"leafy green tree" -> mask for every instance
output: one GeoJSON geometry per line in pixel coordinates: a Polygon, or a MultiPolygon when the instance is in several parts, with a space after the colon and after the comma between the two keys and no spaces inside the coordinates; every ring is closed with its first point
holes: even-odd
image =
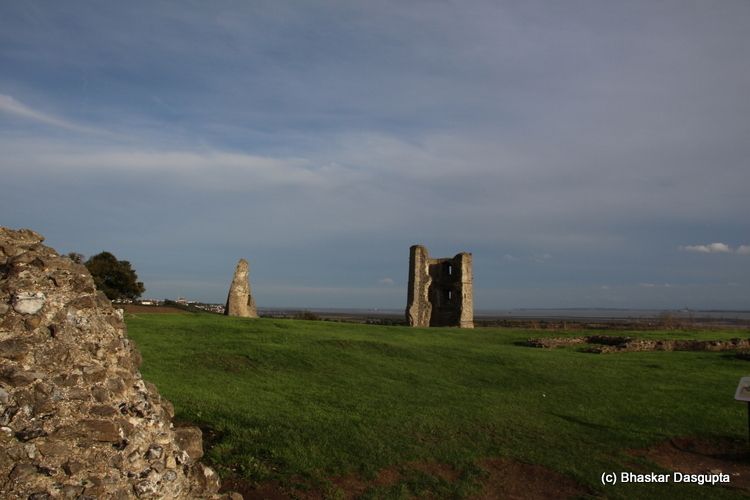
{"type": "Polygon", "coordinates": [[[71,252],[67,254],[68,257],[76,263],[78,264],[82,264],[85,257],[81,254],[76,252],[71,252]]]}
{"type": "Polygon", "coordinates": [[[137,273],[132,269],[130,262],[118,260],[113,254],[105,251],[91,257],[84,264],[91,274],[98,289],[102,291],[110,300],[123,299],[134,299],[140,296],[145,290],[143,283],[138,281],[137,273]]]}

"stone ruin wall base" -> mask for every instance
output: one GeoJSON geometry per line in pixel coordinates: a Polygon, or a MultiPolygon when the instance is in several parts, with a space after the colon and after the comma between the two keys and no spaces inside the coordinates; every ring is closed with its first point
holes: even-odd
{"type": "Polygon", "coordinates": [[[42,244],[43,237],[29,230],[12,230],[0,227],[0,498],[46,499],[57,498],[129,499],[134,498],[207,499],[239,499],[239,494],[218,494],[219,478],[215,471],[199,462],[202,452],[201,430],[197,428],[174,428],[171,422],[173,411],[171,403],[161,397],[155,386],[143,380],[139,371],[141,356],[127,336],[121,310],[115,310],[108,299],[96,289],[87,269],[42,244]]]}

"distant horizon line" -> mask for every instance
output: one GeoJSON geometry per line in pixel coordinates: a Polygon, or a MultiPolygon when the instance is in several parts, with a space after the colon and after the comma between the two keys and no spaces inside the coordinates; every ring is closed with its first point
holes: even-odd
{"type": "MultiPolygon", "coordinates": [[[[482,315],[512,312],[559,311],[600,311],[639,312],[659,313],[664,312],[681,312],[688,313],[692,312],[709,313],[735,313],[750,314],[750,309],[693,308],[689,307],[596,307],[575,306],[577,307],[521,307],[499,308],[480,308],[474,309],[474,315],[482,315]]],[[[258,306],[258,310],[277,311],[300,311],[304,310],[333,312],[338,311],[385,312],[403,312],[406,308],[380,307],[330,307],[300,306],[258,306]]],[[[196,303],[219,306],[226,304],[222,302],[206,302],[189,300],[188,303],[196,303]]],[[[181,299],[147,299],[136,299],[140,301],[177,301],[181,299]]]]}

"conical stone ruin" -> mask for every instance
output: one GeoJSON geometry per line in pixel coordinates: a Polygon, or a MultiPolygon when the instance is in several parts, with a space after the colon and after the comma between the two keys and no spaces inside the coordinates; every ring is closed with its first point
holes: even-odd
{"type": "Polygon", "coordinates": [[[166,498],[173,499],[239,499],[239,494],[218,494],[219,478],[212,469],[198,462],[202,454],[201,432],[197,427],[173,428],[171,422],[173,406],[160,396],[155,386],[143,380],[139,372],[140,355],[127,336],[121,312],[114,310],[106,297],[95,289],[94,282],[85,267],[57,254],[54,250],[42,244],[43,238],[31,230],[12,230],[0,227],[0,498],[46,499],[61,498],[90,499],[166,498]]]}
{"type": "Polygon", "coordinates": [[[249,282],[249,265],[246,259],[240,259],[236,267],[231,285],[229,291],[224,315],[231,316],[253,318],[258,317],[255,301],[252,295],[249,282]]]}

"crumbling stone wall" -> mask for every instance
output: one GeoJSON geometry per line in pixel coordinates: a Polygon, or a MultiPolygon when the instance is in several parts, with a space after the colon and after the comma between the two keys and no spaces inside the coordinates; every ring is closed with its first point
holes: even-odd
{"type": "Polygon", "coordinates": [[[96,290],[92,279],[85,267],[57,254],[54,250],[42,244],[43,237],[29,230],[11,230],[0,227],[0,498],[47,499],[52,498],[101,499],[153,498],[242,498],[236,494],[218,495],[219,481],[216,472],[196,461],[202,456],[201,432],[196,428],[174,429],[170,421],[173,415],[172,405],[160,396],[155,386],[143,380],[139,372],[140,355],[127,337],[122,314],[114,309],[104,295],[96,290]]]}
{"type": "Polygon", "coordinates": [[[550,348],[564,347],[574,345],[587,345],[582,352],[597,353],[635,352],[652,351],[743,351],[750,349],[750,339],[734,338],[727,340],[674,340],[666,339],[662,340],[640,339],[630,337],[603,335],[595,335],[584,337],[568,337],[528,339],[525,343],[529,347],[550,348]]]}
{"type": "Polygon", "coordinates": [[[251,292],[249,281],[249,263],[244,259],[240,259],[236,267],[232,282],[229,289],[227,301],[224,314],[230,316],[258,318],[257,310],[254,298],[251,292]]]}
{"type": "Polygon", "coordinates": [[[473,288],[472,257],[470,253],[462,252],[451,258],[430,258],[427,249],[420,245],[410,247],[409,279],[406,314],[406,319],[410,326],[420,327],[437,326],[455,326],[463,328],[473,328],[473,288]]]}

